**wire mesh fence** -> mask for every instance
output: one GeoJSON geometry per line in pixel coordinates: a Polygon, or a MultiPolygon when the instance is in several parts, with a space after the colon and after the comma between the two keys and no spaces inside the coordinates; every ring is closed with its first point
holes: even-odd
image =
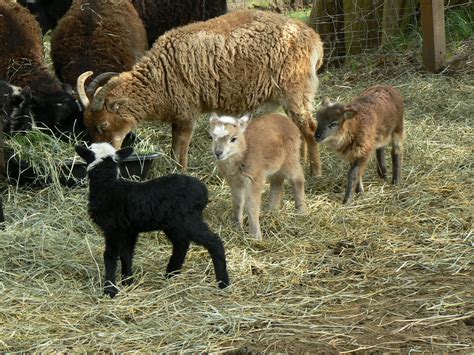
{"type": "MultiPolygon", "coordinates": [[[[230,8],[262,8],[290,14],[303,8],[305,12],[298,17],[304,20],[319,33],[324,43],[326,64],[340,64],[351,58],[365,56],[378,55],[382,49],[385,55],[392,53],[397,54],[411,46],[417,51],[416,55],[421,55],[421,46],[422,38],[420,14],[420,0],[318,0],[314,1],[294,0],[252,1],[244,0],[232,0],[228,3],[230,8]]],[[[453,16],[452,21],[446,21],[446,37],[448,41],[459,39],[459,32],[466,32],[467,38],[472,31],[474,7],[474,0],[444,0],[444,9],[447,16],[455,10],[463,11],[468,15],[461,19],[458,15],[453,16]]]]}

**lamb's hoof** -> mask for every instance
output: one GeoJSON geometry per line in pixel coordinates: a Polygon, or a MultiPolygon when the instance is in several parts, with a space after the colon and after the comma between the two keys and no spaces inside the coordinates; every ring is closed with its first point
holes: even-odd
{"type": "Polygon", "coordinates": [[[303,214],[307,213],[307,207],[308,206],[305,205],[297,207],[296,211],[297,211],[298,214],[303,214]]]}
{"type": "Polygon", "coordinates": [[[322,176],[322,172],[321,169],[312,168],[310,171],[310,176],[313,177],[320,177],[322,176]]]}
{"type": "Polygon", "coordinates": [[[133,282],[134,280],[132,276],[130,276],[126,278],[121,281],[122,285],[127,286],[129,286],[134,283],[133,282]]]}
{"type": "Polygon", "coordinates": [[[218,288],[221,289],[225,289],[229,287],[230,286],[230,282],[228,280],[227,282],[223,281],[218,281],[218,288]]]}
{"type": "Polygon", "coordinates": [[[165,278],[169,279],[177,276],[181,273],[180,272],[179,270],[174,270],[176,271],[166,272],[165,277],[165,278]]]}
{"type": "Polygon", "coordinates": [[[104,287],[104,294],[110,297],[110,298],[114,298],[117,294],[119,291],[117,287],[113,284],[108,281],[107,281],[105,286],[104,287]]]}

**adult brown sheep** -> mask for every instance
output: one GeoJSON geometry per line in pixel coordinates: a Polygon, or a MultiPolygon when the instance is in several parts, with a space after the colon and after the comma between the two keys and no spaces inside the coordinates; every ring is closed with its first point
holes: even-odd
{"type": "Polygon", "coordinates": [[[86,94],[83,83],[93,73],[88,72],[80,76],[77,87],[81,102],[85,110],[84,121],[94,141],[109,142],[119,148],[123,139],[141,120],[155,120],[172,124],[172,150],[182,166],[186,170],[188,150],[195,121],[199,114],[212,111],[236,115],[248,111],[260,109],[262,106],[280,104],[299,128],[308,146],[313,175],[320,175],[319,150],[313,136],[317,125],[312,117],[313,101],[318,85],[316,71],[322,65],[323,51],[321,39],[312,29],[302,22],[274,13],[251,10],[243,10],[229,13],[218,18],[185,26],[168,32],[157,40],[152,48],[131,70],[111,79],[90,99],[86,94]]]}
{"type": "Polygon", "coordinates": [[[148,49],[146,34],[144,26],[135,9],[129,0],[74,0],[70,8],[58,24],[51,37],[51,54],[56,74],[62,81],[75,86],[77,79],[82,72],[91,70],[97,74],[108,72],[120,72],[130,70],[135,63],[148,49]]]}

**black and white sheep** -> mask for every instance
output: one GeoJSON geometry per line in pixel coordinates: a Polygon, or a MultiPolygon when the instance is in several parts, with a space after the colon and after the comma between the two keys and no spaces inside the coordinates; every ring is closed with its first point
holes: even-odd
{"type": "Polygon", "coordinates": [[[31,101],[32,97],[30,87],[21,88],[10,84],[4,81],[0,80],[0,118],[3,124],[3,132],[10,134],[15,132],[28,130],[32,127],[33,121],[33,115],[31,109],[31,101]]]}
{"type": "Polygon", "coordinates": [[[208,201],[208,192],[206,186],[194,177],[176,174],[165,176],[144,182],[136,182],[120,179],[118,163],[133,153],[133,148],[123,148],[117,151],[108,143],[91,144],[90,149],[77,145],[76,152],[88,163],[89,191],[89,213],[91,218],[103,231],[105,238],[104,262],[106,271],[104,292],[113,298],[118,291],[115,281],[117,260],[120,256],[122,270],[122,283],[131,284],[132,262],[135,246],[139,233],[162,230],[173,245],[173,251],[166,270],[166,277],[179,273],[191,242],[204,246],[212,257],[219,288],[226,288],[229,284],[224,247],[218,235],[210,231],[202,215],[208,201]]]}
{"type": "Polygon", "coordinates": [[[91,70],[98,74],[109,72],[120,72],[130,70],[137,60],[142,57],[148,48],[145,28],[135,9],[129,0],[74,0],[71,7],[59,22],[51,37],[51,56],[56,74],[60,80],[75,87],[78,76],[85,71],[91,70]]]}
{"type": "MultiPolygon", "coordinates": [[[[149,47],[151,47],[156,39],[170,29],[185,25],[192,22],[201,21],[222,15],[227,12],[227,0],[182,0],[178,1],[162,0],[131,0],[145,26],[149,47]]],[[[19,0],[18,2],[26,7],[35,15],[41,26],[44,35],[48,30],[54,28],[62,16],[67,12],[73,1],[71,0],[19,0]]],[[[117,7],[123,6],[117,3],[117,7]]]]}
{"type": "MultiPolygon", "coordinates": [[[[82,81],[78,80],[77,90],[84,109],[84,122],[93,140],[111,143],[118,148],[126,134],[143,120],[163,121],[172,125],[172,151],[183,168],[187,167],[188,150],[195,121],[203,113],[214,111],[236,116],[242,113],[257,110],[265,107],[281,105],[299,128],[307,144],[313,174],[319,176],[321,172],[318,147],[314,139],[316,124],[312,116],[313,102],[318,86],[317,69],[322,65],[323,51],[322,43],[315,31],[302,22],[277,14],[261,11],[242,10],[232,12],[211,20],[196,23],[169,31],[158,39],[151,50],[130,70],[111,79],[92,96],[85,96],[82,81]]],[[[81,75],[81,80],[93,74],[89,72],[81,75]]]]}
{"type": "Polygon", "coordinates": [[[45,126],[55,132],[61,133],[74,127],[79,127],[82,123],[82,115],[81,108],[72,95],[72,88],[64,85],[49,71],[44,58],[41,30],[33,15],[25,8],[15,2],[0,2],[0,79],[7,81],[13,85],[21,87],[29,86],[33,95],[32,102],[32,109],[35,121],[40,125],[45,126]]]}

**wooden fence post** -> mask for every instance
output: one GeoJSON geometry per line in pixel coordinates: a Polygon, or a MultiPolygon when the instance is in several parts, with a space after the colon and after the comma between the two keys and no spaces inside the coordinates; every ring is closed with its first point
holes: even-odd
{"type": "Polygon", "coordinates": [[[445,30],[444,7],[443,0],[421,0],[421,19],[423,35],[423,64],[428,70],[435,73],[440,71],[446,65],[446,51],[445,30]]]}

